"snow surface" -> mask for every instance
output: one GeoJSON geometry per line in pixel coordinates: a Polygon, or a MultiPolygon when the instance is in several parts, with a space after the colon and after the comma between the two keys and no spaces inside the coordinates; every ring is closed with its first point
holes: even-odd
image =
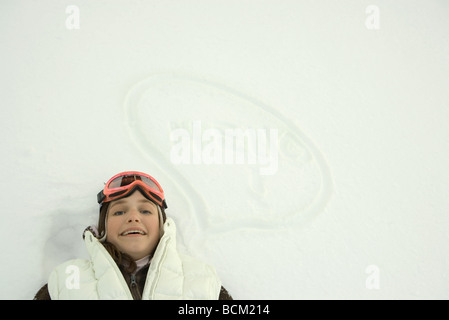
{"type": "Polygon", "coordinates": [[[108,178],[123,170],[140,170],[154,175],[164,187],[169,207],[167,213],[177,222],[180,249],[215,265],[226,289],[237,299],[449,299],[449,166],[449,56],[449,4],[445,1],[210,1],[200,0],[178,1],[27,1],[7,0],[0,3],[1,187],[2,217],[0,239],[2,258],[0,282],[1,299],[31,299],[57,264],[73,257],[87,257],[81,235],[85,227],[97,221],[96,195],[108,178]],[[278,134],[278,161],[275,174],[261,176],[259,164],[174,163],[171,154],[175,143],[169,136],[178,128],[193,135],[193,124],[200,123],[203,131],[224,133],[226,129],[276,129],[278,134]],[[73,12],[66,8],[74,3],[79,9],[79,29],[67,29],[66,22],[73,12]],[[378,8],[379,28],[372,30],[365,25],[373,11],[365,12],[370,4],[378,8]]]}

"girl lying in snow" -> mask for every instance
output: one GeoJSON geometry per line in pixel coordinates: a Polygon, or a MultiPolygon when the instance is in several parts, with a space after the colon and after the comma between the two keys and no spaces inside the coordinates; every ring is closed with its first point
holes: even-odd
{"type": "Polygon", "coordinates": [[[88,227],[84,232],[83,237],[91,260],[77,259],[68,261],[56,267],[50,275],[48,282],[36,293],[35,300],[56,299],[223,299],[232,299],[228,292],[223,288],[214,268],[196,259],[178,252],[176,248],[176,227],[174,221],[166,216],[165,211],[167,207],[163,190],[157,181],[147,174],[138,172],[123,172],[111,178],[97,197],[100,205],[98,228],[88,227]]]}

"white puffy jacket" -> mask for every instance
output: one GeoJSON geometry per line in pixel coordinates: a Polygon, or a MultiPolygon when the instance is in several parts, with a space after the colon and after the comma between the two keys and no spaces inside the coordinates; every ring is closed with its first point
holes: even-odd
{"type": "MultiPolygon", "coordinates": [[[[158,299],[218,299],[221,287],[221,283],[214,268],[194,258],[179,253],[176,248],[176,227],[174,221],[168,217],[164,225],[164,233],[153,256],[148,272],[141,300],[158,299]]],[[[117,265],[101,243],[93,235],[90,231],[86,231],[84,240],[91,260],[77,259],[68,261],[56,267],[49,276],[48,289],[52,300],[63,299],[133,299],[131,292],[122,274],[117,265]]]]}

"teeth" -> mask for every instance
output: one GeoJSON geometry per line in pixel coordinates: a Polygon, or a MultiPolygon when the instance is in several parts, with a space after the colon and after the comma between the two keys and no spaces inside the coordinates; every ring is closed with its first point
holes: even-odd
{"type": "Polygon", "coordinates": [[[141,230],[130,230],[125,232],[124,233],[123,231],[122,236],[125,236],[129,234],[137,233],[142,235],[146,234],[141,230]]]}

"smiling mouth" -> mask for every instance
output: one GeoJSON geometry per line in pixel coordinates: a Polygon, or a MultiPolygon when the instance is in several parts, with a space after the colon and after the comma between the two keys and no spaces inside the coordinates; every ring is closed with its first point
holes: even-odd
{"type": "Polygon", "coordinates": [[[120,234],[122,236],[133,236],[146,235],[146,233],[144,231],[140,230],[128,230],[120,234]]]}

